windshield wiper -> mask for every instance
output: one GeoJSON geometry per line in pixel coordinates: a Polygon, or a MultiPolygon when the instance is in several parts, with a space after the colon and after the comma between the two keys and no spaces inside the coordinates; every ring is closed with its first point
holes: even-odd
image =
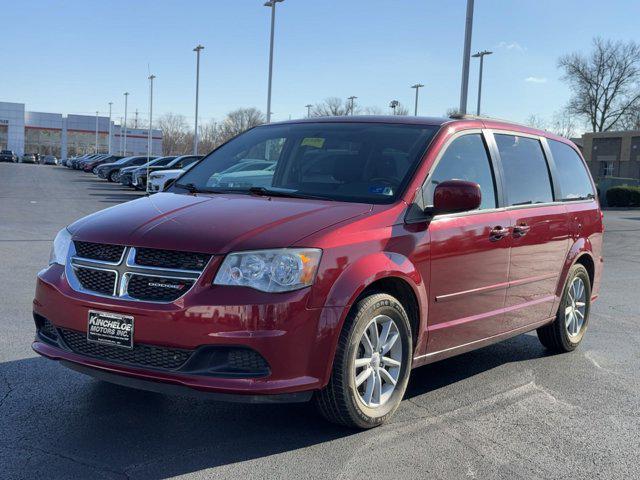
{"type": "Polygon", "coordinates": [[[172,185],[189,191],[189,193],[234,193],[234,191],[229,189],[202,188],[198,188],[194,183],[180,184],[182,183],[176,183],[172,185]]]}
{"type": "Polygon", "coordinates": [[[263,196],[283,197],[296,198],[312,199],[329,200],[324,197],[301,193],[294,190],[275,190],[264,187],[253,186],[255,187],[249,187],[248,192],[256,195],[263,196]]]}

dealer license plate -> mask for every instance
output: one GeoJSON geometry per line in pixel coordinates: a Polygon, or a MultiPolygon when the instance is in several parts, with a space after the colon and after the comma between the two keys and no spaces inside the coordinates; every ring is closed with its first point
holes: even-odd
{"type": "Polygon", "coordinates": [[[90,310],[88,318],[87,335],[87,341],[107,345],[115,346],[129,349],[133,349],[134,320],[133,316],[117,314],[108,312],[102,312],[90,310]]]}

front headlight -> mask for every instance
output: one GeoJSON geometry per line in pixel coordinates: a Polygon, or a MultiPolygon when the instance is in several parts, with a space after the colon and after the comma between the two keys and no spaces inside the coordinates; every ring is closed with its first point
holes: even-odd
{"type": "Polygon", "coordinates": [[[226,257],[217,274],[213,283],[217,285],[244,286],[267,292],[285,292],[303,288],[313,284],[322,253],[320,249],[302,248],[287,248],[285,249],[261,250],[231,253],[226,257]]]}
{"type": "Polygon", "coordinates": [[[66,264],[67,257],[71,242],[71,235],[69,231],[65,228],[60,230],[56,236],[53,243],[50,254],[49,265],[56,263],[62,265],[66,264]]]}

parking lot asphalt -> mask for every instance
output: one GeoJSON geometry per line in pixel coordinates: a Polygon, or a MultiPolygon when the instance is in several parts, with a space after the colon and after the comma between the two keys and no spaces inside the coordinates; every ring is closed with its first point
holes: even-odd
{"type": "Polygon", "coordinates": [[[323,421],[310,405],[248,405],[213,402],[138,391],[97,381],[37,356],[30,348],[34,333],[31,309],[36,273],[46,265],[52,239],[59,229],[84,215],[140,196],[132,191],[62,167],[0,163],[0,340],[0,479],[47,478],[137,479],[190,478],[438,478],[640,478],[640,211],[605,211],[605,269],[600,299],[593,306],[589,328],[582,346],[571,354],[549,355],[531,333],[502,343],[414,370],[406,397],[390,424],[360,433],[337,427],[323,421]]]}

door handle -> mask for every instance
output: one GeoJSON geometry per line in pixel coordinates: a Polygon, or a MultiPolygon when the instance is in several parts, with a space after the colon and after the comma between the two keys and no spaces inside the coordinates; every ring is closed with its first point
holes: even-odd
{"type": "Polygon", "coordinates": [[[495,241],[499,240],[509,235],[509,228],[507,227],[495,226],[497,227],[492,228],[490,232],[490,240],[495,241]]]}
{"type": "Polygon", "coordinates": [[[522,237],[526,235],[529,231],[531,227],[523,223],[523,224],[518,225],[514,226],[513,231],[513,236],[516,237],[522,237]]]}

